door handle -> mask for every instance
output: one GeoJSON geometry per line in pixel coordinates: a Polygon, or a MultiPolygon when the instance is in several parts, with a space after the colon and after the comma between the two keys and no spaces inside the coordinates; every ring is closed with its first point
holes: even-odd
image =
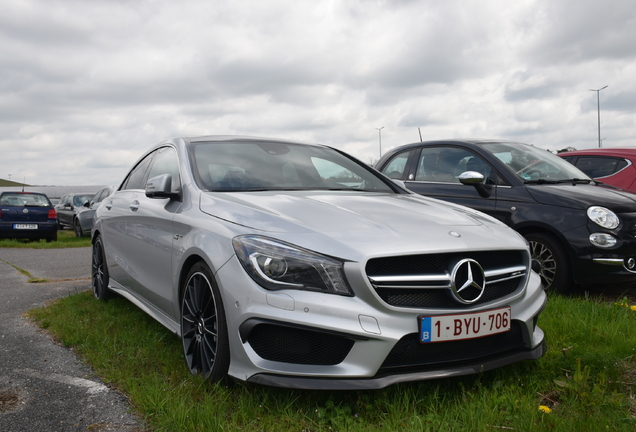
{"type": "Polygon", "coordinates": [[[131,211],[135,212],[136,211],[138,210],[140,205],[139,201],[136,200],[132,202],[129,207],[131,211]]]}
{"type": "Polygon", "coordinates": [[[111,210],[112,206],[112,201],[110,201],[105,204],[103,205],[108,209],[106,210],[111,210]]]}

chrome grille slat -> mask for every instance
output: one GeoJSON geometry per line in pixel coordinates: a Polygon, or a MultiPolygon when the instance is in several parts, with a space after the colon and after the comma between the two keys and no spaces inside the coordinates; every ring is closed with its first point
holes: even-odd
{"type": "Polygon", "coordinates": [[[369,281],[382,300],[391,305],[399,307],[424,307],[439,308],[462,307],[449,297],[453,284],[451,272],[455,263],[467,257],[483,263],[485,292],[490,292],[475,304],[492,301],[509,295],[521,288],[527,279],[528,270],[524,263],[529,258],[524,256],[523,251],[488,251],[484,252],[455,253],[398,257],[374,258],[368,262],[366,268],[369,281]]]}

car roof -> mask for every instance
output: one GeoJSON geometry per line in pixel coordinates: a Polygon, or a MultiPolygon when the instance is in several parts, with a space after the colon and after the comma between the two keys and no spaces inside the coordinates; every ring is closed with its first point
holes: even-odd
{"type": "Polygon", "coordinates": [[[40,195],[47,196],[46,194],[37,192],[16,191],[15,191],[2,191],[1,193],[0,191],[0,196],[3,195],[29,195],[40,195]]]}
{"type": "Polygon", "coordinates": [[[490,143],[511,143],[531,146],[531,144],[521,143],[519,142],[501,139],[459,139],[456,138],[452,139],[444,139],[424,141],[416,142],[396,147],[389,150],[385,153],[392,153],[410,148],[433,145],[445,144],[478,145],[490,143]]]}
{"type": "Polygon", "coordinates": [[[322,144],[308,143],[292,140],[249,136],[227,135],[207,135],[209,136],[187,137],[182,138],[194,143],[203,142],[257,142],[261,143],[264,142],[279,143],[296,144],[318,146],[322,144]]]}
{"type": "Polygon", "coordinates": [[[606,156],[620,156],[627,157],[636,158],[636,147],[622,147],[618,148],[601,148],[585,149],[566,152],[559,153],[558,155],[562,157],[565,156],[595,155],[606,156]]]}

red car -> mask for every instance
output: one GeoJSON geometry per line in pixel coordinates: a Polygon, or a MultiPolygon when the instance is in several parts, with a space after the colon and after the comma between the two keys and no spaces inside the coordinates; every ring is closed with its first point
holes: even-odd
{"type": "Polygon", "coordinates": [[[559,153],[558,155],[574,165],[590,177],[606,184],[614,186],[636,193],[636,147],[623,147],[621,148],[598,148],[588,149],[559,153]]]}

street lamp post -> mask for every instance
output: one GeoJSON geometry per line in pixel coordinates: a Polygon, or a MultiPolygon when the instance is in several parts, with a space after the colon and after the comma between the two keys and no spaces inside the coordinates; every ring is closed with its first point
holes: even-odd
{"type": "Polygon", "coordinates": [[[599,89],[590,89],[590,91],[594,91],[597,92],[597,103],[598,123],[598,139],[599,147],[600,149],[602,145],[601,141],[600,122],[600,91],[608,87],[607,85],[599,89]]]}
{"type": "Polygon", "coordinates": [[[385,127],[383,126],[380,128],[376,128],[379,132],[379,143],[380,159],[382,154],[381,149],[381,130],[385,127]]]}

